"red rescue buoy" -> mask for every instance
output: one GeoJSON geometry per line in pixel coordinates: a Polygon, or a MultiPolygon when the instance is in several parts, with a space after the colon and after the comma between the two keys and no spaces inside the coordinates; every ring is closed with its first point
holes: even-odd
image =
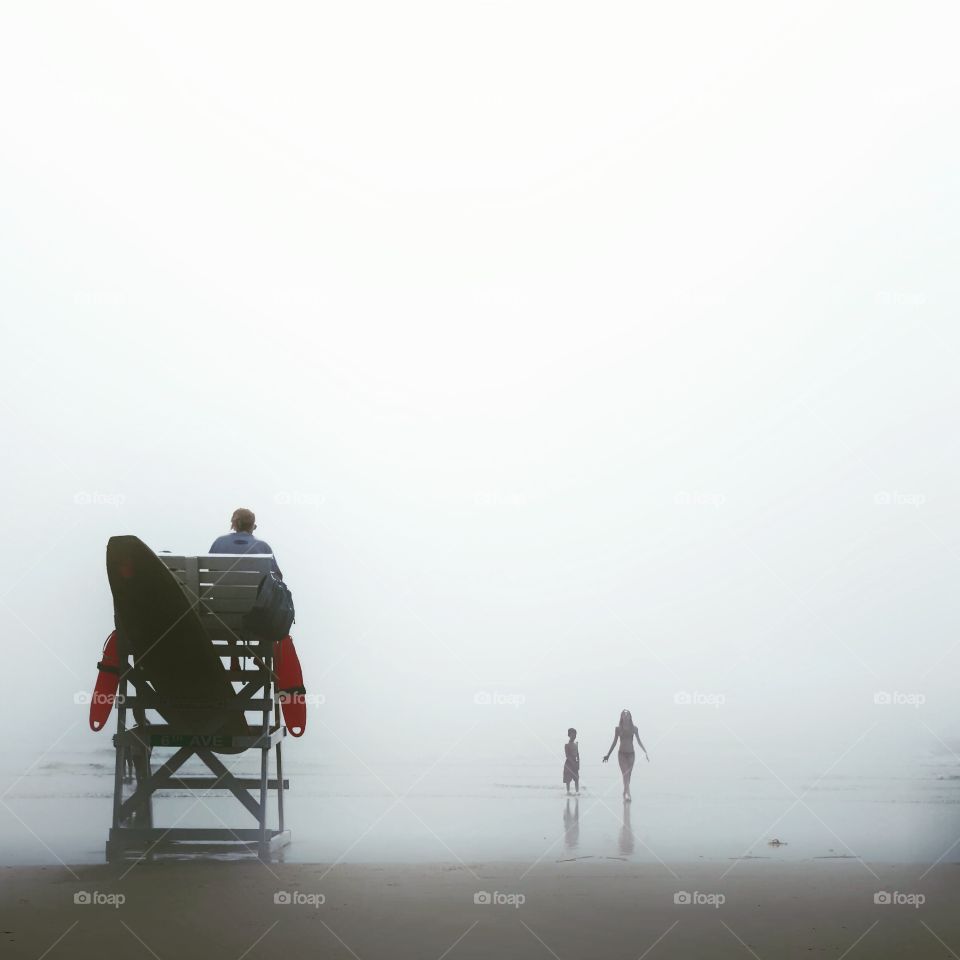
{"type": "Polygon", "coordinates": [[[117,633],[115,629],[105,641],[101,660],[97,665],[99,673],[91,701],[89,715],[89,726],[95,732],[101,730],[109,717],[114,701],[120,678],[120,662],[117,649],[117,633]]]}
{"type": "Polygon", "coordinates": [[[292,639],[289,635],[274,644],[274,667],[277,677],[278,697],[282,710],[286,728],[293,737],[301,737],[305,731],[306,721],[306,704],[301,665],[292,639]]]}

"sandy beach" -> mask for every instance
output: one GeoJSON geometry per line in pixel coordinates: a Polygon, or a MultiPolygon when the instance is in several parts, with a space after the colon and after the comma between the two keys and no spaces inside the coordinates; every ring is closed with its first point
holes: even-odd
{"type": "Polygon", "coordinates": [[[116,956],[221,960],[313,955],[335,958],[433,958],[546,957],[754,958],[786,960],[812,957],[928,958],[955,957],[960,943],[960,918],[956,910],[960,865],[929,867],[839,861],[787,864],[744,861],[719,864],[634,864],[611,859],[588,858],[526,867],[517,864],[343,865],[186,861],[70,867],[10,867],[3,869],[0,933],[4,958],[116,956]]]}
{"type": "MultiPolygon", "coordinates": [[[[808,788],[801,804],[746,771],[710,782],[674,770],[665,782],[651,781],[636,804],[621,804],[603,779],[580,798],[563,798],[554,766],[476,767],[469,778],[457,770],[380,767],[370,771],[301,762],[287,808],[294,841],[271,865],[229,853],[103,864],[103,843],[109,818],[109,768],[102,756],[51,756],[9,784],[0,813],[0,833],[8,865],[0,869],[0,942],[3,958],[75,957],[238,958],[273,957],[284,951],[358,960],[474,957],[637,958],[952,957],[960,946],[960,868],[956,847],[956,782],[946,761],[921,763],[906,780],[878,767],[872,777],[828,777],[808,788]],[[767,826],[787,842],[771,845],[767,826]],[[708,816],[700,798],[711,796],[708,816]]],[[[225,799],[180,797],[176,792],[156,805],[160,823],[222,824],[237,816],[225,799]]]]}

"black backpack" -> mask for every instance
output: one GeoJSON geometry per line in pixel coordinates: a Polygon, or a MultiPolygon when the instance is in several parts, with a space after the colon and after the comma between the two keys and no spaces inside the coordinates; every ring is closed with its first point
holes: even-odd
{"type": "Polygon", "coordinates": [[[256,599],[252,607],[242,618],[243,631],[260,641],[261,651],[288,635],[295,618],[295,611],[291,592],[282,580],[271,572],[263,577],[259,585],[256,599]]]}

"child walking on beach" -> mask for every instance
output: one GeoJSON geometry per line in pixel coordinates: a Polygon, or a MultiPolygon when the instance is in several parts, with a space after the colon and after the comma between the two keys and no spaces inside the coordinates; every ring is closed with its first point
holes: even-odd
{"type": "Polygon", "coordinates": [[[578,745],[576,741],[577,732],[575,728],[568,728],[568,741],[565,745],[565,760],[563,774],[563,780],[568,796],[571,792],[570,785],[573,781],[576,794],[579,795],[579,768],[580,762],[578,745]]]}

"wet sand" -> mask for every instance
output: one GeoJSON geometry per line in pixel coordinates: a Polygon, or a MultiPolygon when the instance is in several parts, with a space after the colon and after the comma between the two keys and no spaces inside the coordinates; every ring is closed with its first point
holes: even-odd
{"type": "MultiPolygon", "coordinates": [[[[803,863],[843,855],[880,863],[925,864],[960,860],[960,788],[955,761],[905,765],[897,762],[855,775],[797,769],[776,780],[758,764],[727,771],[720,763],[704,770],[690,770],[667,758],[638,779],[632,806],[620,800],[619,770],[605,767],[584,788],[581,798],[566,798],[554,763],[442,765],[314,763],[297,757],[285,803],[294,842],[282,854],[287,863],[347,863],[544,862],[577,857],[624,857],[634,863],[724,862],[746,855],[768,858],[775,863],[803,863]],[[789,843],[774,850],[766,842],[776,835],[789,843]]],[[[3,863],[15,865],[101,864],[111,817],[112,751],[95,752],[48,755],[34,768],[27,759],[0,779],[0,847],[3,863]]],[[[172,789],[156,800],[156,825],[210,826],[245,825],[246,817],[229,794],[194,795],[172,789]]],[[[237,771],[255,776],[252,762],[237,771]]],[[[203,773],[199,764],[184,773],[203,773]]]]}
{"type": "Polygon", "coordinates": [[[6,958],[113,956],[229,960],[299,956],[447,960],[496,957],[567,958],[801,958],[945,958],[960,950],[960,865],[889,865],[845,860],[778,863],[751,860],[692,864],[642,864],[593,857],[535,864],[329,865],[196,860],[67,867],[6,867],[0,873],[0,952],[6,958]],[[881,891],[894,903],[875,902],[881,891]]]}

